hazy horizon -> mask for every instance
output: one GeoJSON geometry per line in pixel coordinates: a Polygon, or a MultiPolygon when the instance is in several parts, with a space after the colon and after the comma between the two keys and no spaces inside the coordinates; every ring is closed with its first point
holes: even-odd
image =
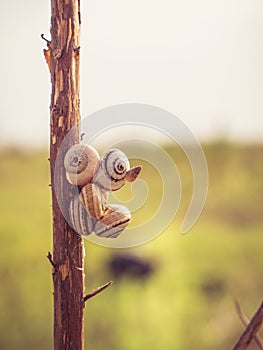
{"type": "MultiPolygon", "coordinates": [[[[107,1],[88,1],[82,4],[81,60],[81,113],[83,117],[104,107],[131,102],[148,104],[160,107],[174,114],[184,122],[201,142],[216,139],[246,142],[261,142],[263,133],[262,113],[263,77],[263,51],[262,32],[263,2],[204,0],[198,3],[192,0],[183,2],[169,0],[152,2],[147,0],[128,2],[119,0],[107,1]]],[[[17,2],[4,2],[1,14],[1,39],[3,50],[0,69],[2,79],[0,117],[0,144],[13,144],[31,146],[47,146],[49,141],[49,123],[50,79],[42,51],[46,43],[39,37],[42,32],[49,39],[50,14],[48,1],[30,1],[26,3],[17,2]]]]}

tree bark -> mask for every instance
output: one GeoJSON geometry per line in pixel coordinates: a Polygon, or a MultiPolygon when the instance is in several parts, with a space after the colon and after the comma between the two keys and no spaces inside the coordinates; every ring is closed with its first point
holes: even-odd
{"type": "Polygon", "coordinates": [[[63,165],[63,159],[68,148],[79,141],[79,127],[76,128],[75,134],[70,137],[69,142],[65,145],[61,143],[73,125],[79,125],[80,118],[79,105],[79,70],[80,14],[80,0],[51,0],[51,39],[48,50],[45,50],[45,56],[50,70],[52,87],[50,111],[51,118],[50,141],[50,162],[53,220],[53,256],[52,260],[53,270],[54,302],[54,350],[75,350],[84,349],[84,279],[83,242],[81,237],[74,232],[65,219],[59,207],[54,190],[54,174],[55,164],[59,149],[62,144],[61,156],[58,160],[60,191],[64,202],[69,202],[71,184],[67,182],[63,165]]]}

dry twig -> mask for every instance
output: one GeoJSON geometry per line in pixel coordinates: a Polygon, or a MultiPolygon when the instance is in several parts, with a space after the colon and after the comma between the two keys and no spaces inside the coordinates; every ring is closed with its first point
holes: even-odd
{"type": "Polygon", "coordinates": [[[56,268],[56,266],[53,260],[52,256],[53,255],[49,252],[48,251],[47,258],[52,266],[54,267],[52,268],[56,268]]]}
{"type": "MultiPolygon", "coordinates": [[[[239,317],[243,324],[247,327],[250,322],[250,321],[243,311],[242,310],[237,300],[234,301],[234,302],[237,313],[239,317]]],[[[259,334],[256,334],[255,336],[255,340],[261,350],[263,350],[263,341],[259,334]]]]}
{"type": "Polygon", "coordinates": [[[246,350],[248,346],[259,330],[263,322],[263,301],[255,314],[247,326],[245,330],[234,347],[233,350],[246,350]]]}
{"type": "Polygon", "coordinates": [[[87,294],[84,298],[84,302],[85,302],[89,299],[93,297],[107,288],[111,285],[112,285],[112,283],[114,282],[110,281],[105,284],[99,287],[87,294]]]}

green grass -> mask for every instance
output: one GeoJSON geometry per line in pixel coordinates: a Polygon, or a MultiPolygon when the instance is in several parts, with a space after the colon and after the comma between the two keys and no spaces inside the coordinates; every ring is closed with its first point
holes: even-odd
{"type": "MultiPolygon", "coordinates": [[[[147,280],[143,281],[126,278],[118,280],[107,290],[87,303],[85,314],[85,337],[87,349],[106,350],[122,350],[149,349],[153,350],[230,349],[243,329],[234,309],[233,299],[237,298],[250,318],[262,300],[263,282],[262,276],[263,264],[262,254],[263,238],[262,232],[263,226],[263,145],[235,145],[219,142],[204,146],[208,163],[210,180],[208,199],[203,213],[195,226],[184,236],[178,232],[191,195],[192,188],[190,167],[182,152],[169,146],[167,150],[176,161],[183,183],[183,200],[177,217],[162,235],[144,245],[126,251],[151,260],[156,267],[155,273],[147,280]]],[[[0,230],[1,244],[0,267],[0,350],[22,349],[52,349],[52,292],[51,269],[45,256],[51,248],[51,211],[48,161],[46,152],[25,152],[4,149],[0,154],[0,230]]],[[[107,260],[117,251],[98,246],[86,241],[85,246],[86,289],[91,290],[112,278],[107,267],[107,260]]],[[[156,208],[156,200],[160,191],[158,175],[145,165],[142,177],[149,181],[149,187],[153,192],[150,205],[144,207],[144,218],[150,215],[150,209],[156,208]]],[[[129,195],[128,191],[119,194],[121,199],[129,195]]],[[[140,219],[135,215],[135,224],[140,219]]],[[[252,344],[249,349],[257,349],[252,344]]]]}

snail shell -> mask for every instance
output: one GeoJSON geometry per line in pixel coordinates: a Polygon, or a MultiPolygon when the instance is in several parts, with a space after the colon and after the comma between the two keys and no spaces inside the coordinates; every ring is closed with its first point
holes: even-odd
{"type": "Polygon", "coordinates": [[[77,185],[82,186],[90,182],[99,163],[99,155],[97,151],[93,147],[86,145],[80,144],[76,144],[69,149],[65,156],[64,161],[64,168],[65,166],[67,180],[73,185],[77,185]]]}
{"type": "Polygon", "coordinates": [[[112,149],[107,152],[103,157],[101,161],[100,166],[94,177],[93,181],[103,188],[108,191],[114,191],[120,189],[125,183],[125,177],[127,172],[130,168],[130,165],[128,159],[125,154],[121,151],[117,149],[112,149]]]}
{"type": "Polygon", "coordinates": [[[94,176],[93,181],[95,183],[99,186],[103,188],[107,191],[114,191],[120,189],[125,183],[125,177],[127,172],[130,168],[129,160],[125,154],[121,151],[117,149],[111,149],[104,155],[101,161],[98,169],[94,176]]]}
{"type": "Polygon", "coordinates": [[[103,193],[102,191],[97,185],[89,183],[82,188],[80,195],[80,199],[84,206],[86,210],[94,219],[99,220],[102,216],[105,210],[106,198],[106,193],[103,193]]]}
{"type": "Polygon", "coordinates": [[[121,232],[127,227],[131,220],[131,215],[128,209],[121,205],[109,205],[101,219],[95,224],[94,230],[96,234],[101,237],[111,238],[115,238],[120,235],[121,232]]]}
{"type": "Polygon", "coordinates": [[[64,165],[66,172],[67,179],[71,184],[81,186],[80,194],[75,195],[70,202],[69,215],[72,226],[76,232],[82,235],[89,235],[94,231],[99,237],[115,238],[125,229],[131,220],[131,215],[129,211],[126,207],[119,205],[106,205],[107,197],[107,191],[115,191],[122,187],[126,181],[131,182],[135,181],[141,170],[141,166],[137,166],[131,169],[127,156],[121,151],[117,149],[109,150],[99,162],[99,156],[96,150],[90,146],[80,144],[76,144],[69,149],[64,159],[64,165]]]}
{"type": "Polygon", "coordinates": [[[72,227],[73,227],[76,232],[82,235],[88,235],[92,233],[94,229],[95,221],[92,216],[88,213],[82,204],[79,199],[79,195],[75,195],[70,202],[69,215],[72,227]]]}

